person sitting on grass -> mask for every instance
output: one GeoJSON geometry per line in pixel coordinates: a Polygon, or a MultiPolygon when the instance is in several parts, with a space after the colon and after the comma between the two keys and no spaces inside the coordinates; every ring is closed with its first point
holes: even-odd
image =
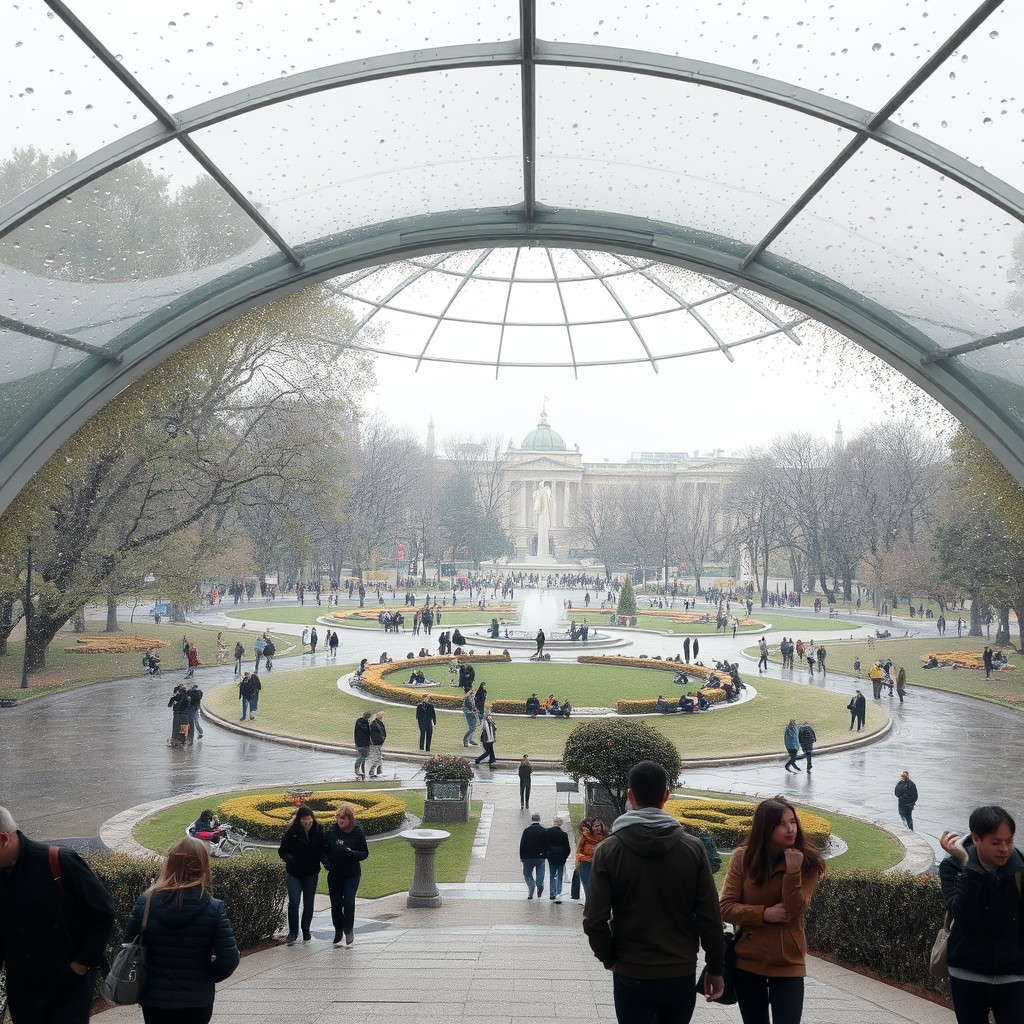
{"type": "Polygon", "coordinates": [[[409,679],[406,685],[415,686],[422,686],[426,682],[424,673],[419,669],[414,669],[411,674],[409,679]]]}
{"type": "Polygon", "coordinates": [[[678,709],[667,702],[662,695],[659,695],[656,703],[656,711],[663,714],[668,714],[673,713],[678,709]]]}
{"type": "Polygon", "coordinates": [[[680,696],[677,707],[681,713],[695,713],[697,709],[695,701],[689,693],[680,696]]]}
{"type": "Polygon", "coordinates": [[[696,696],[698,711],[710,711],[711,705],[704,694],[699,689],[696,696]]]}
{"type": "Polygon", "coordinates": [[[550,711],[552,705],[555,701],[555,698],[553,694],[549,694],[548,698],[543,702],[543,707],[546,712],[550,711]]]}
{"type": "Polygon", "coordinates": [[[561,704],[561,710],[560,717],[565,718],[570,718],[573,708],[570,701],[567,699],[561,704]]]}
{"type": "Polygon", "coordinates": [[[535,719],[539,715],[545,713],[535,692],[525,701],[525,706],[526,714],[535,719]]]}
{"type": "Polygon", "coordinates": [[[561,707],[556,698],[551,704],[547,711],[548,715],[555,717],[561,717],[561,707]]]}

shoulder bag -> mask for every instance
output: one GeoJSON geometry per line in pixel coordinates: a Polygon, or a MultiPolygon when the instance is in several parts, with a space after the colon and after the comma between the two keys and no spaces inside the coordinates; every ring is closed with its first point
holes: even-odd
{"type": "MultiPolygon", "coordinates": [[[[722,996],[714,1002],[723,1005],[734,1005],[737,1001],[735,982],[736,960],[735,944],[738,938],[738,933],[731,931],[724,931],[724,966],[723,970],[724,984],[724,990],[722,996]]],[[[704,995],[704,985],[707,972],[706,964],[697,979],[695,988],[698,995],[704,995]]]]}
{"type": "Polygon", "coordinates": [[[132,1005],[138,1003],[145,985],[146,965],[145,949],[143,943],[144,932],[148,921],[152,891],[147,895],[139,933],[131,943],[122,943],[115,957],[104,984],[104,995],[106,999],[119,1005],[132,1005]]]}

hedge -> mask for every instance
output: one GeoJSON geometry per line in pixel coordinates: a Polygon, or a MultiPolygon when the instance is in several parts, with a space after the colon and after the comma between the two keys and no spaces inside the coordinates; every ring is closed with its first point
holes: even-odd
{"type": "MultiPolygon", "coordinates": [[[[357,810],[357,821],[367,835],[375,835],[390,831],[402,825],[405,819],[406,807],[403,801],[393,796],[374,792],[323,791],[313,793],[303,801],[314,813],[315,819],[325,826],[335,823],[337,807],[342,803],[352,804],[357,810]]],[[[220,804],[217,809],[217,817],[243,828],[253,839],[276,842],[281,839],[297,807],[282,794],[263,792],[230,799],[220,804]]]]}
{"type": "MultiPolygon", "coordinates": [[[[446,655],[423,658],[405,659],[381,665],[368,665],[360,683],[362,690],[389,702],[415,705],[426,695],[430,695],[436,708],[444,710],[462,711],[464,694],[443,693],[421,687],[410,687],[386,682],[385,677],[397,673],[411,672],[413,668],[421,669],[426,666],[444,665],[446,673],[452,659],[446,655]]],[[[461,658],[461,661],[475,665],[483,663],[506,663],[512,659],[503,654],[487,654],[461,658]]],[[[506,701],[494,703],[519,706],[519,702],[506,701]]]]}
{"type": "MultiPolygon", "coordinates": [[[[253,947],[271,938],[284,924],[285,881],[283,863],[256,857],[234,859],[215,859],[211,862],[213,895],[225,902],[238,945],[242,949],[253,947]]],[[[115,924],[106,956],[111,963],[121,942],[127,919],[138,897],[153,882],[159,871],[162,859],[155,857],[138,857],[120,853],[86,856],[87,861],[111,893],[115,906],[115,924]]]]}
{"type": "Polygon", "coordinates": [[[934,979],[928,971],[929,954],[937,932],[944,919],[944,909],[939,882],[934,876],[917,876],[903,872],[890,873],[859,871],[834,876],[826,871],[819,883],[805,918],[806,931],[809,947],[841,962],[866,968],[894,981],[946,994],[947,985],[934,979]]]}
{"type": "MultiPolygon", "coordinates": [[[[663,808],[685,827],[700,830],[711,836],[719,847],[729,849],[742,845],[750,830],[756,803],[746,802],[670,799],[663,808]]],[[[826,819],[809,811],[797,808],[797,815],[802,829],[806,837],[819,848],[824,848],[831,836],[831,825],[826,819]]]]}

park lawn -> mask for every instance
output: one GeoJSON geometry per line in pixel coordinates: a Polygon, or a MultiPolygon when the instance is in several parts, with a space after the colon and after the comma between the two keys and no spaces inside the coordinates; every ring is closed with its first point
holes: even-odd
{"type": "MultiPolygon", "coordinates": [[[[778,614],[769,614],[769,609],[756,609],[752,617],[761,620],[761,625],[738,628],[738,634],[759,634],[774,631],[820,633],[843,631],[853,628],[858,628],[860,624],[851,620],[835,619],[829,620],[826,614],[801,616],[778,614]]],[[[717,631],[714,620],[708,623],[693,623],[677,622],[668,617],[645,615],[637,616],[637,629],[652,629],[683,636],[723,635],[731,637],[731,625],[724,631],[717,631]]],[[[610,623],[610,613],[598,612],[587,616],[590,621],[611,628],[610,623]]]]}
{"type": "MultiPolygon", "coordinates": [[[[159,649],[165,676],[172,676],[183,668],[181,641],[184,633],[196,645],[201,667],[216,666],[217,634],[221,631],[228,648],[224,664],[232,665],[235,641],[240,640],[245,648],[247,659],[252,660],[253,633],[188,624],[155,624],[144,622],[133,624],[122,624],[120,633],[108,634],[96,628],[97,623],[89,622],[85,635],[62,630],[48,647],[46,668],[29,675],[29,689],[20,690],[23,649],[23,641],[9,642],[8,653],[0,658],[0,698],[28,699],[64,689],[142,675],[141,659],[144,651],[116,653],[67,653],[65,648],[74,646],[79,635],[117,638],[134,636],[164,640],[168,646],[159,649]]],[[[302,653],[295,637],[276,637],[279,658],[302,653]]]]}
{"type": "MultiPolygon", "coordinates": [[[[358,895],[362,898],[376,898],[408,890],[413,874],[414,852],[405,839],[394,838],[369,841],[370,855],[363,865],[361,882],[358,895]]],[[[258,789],[227,792],[197,800],[186,801],[146,818],[133,829],[133,838],[147,848],[162,853],[185,834],[185,830],[205,807],[213,807],[230,798],[264,792],[276,794],[277,790],[258,789]]],[[[436,857],[437,881],[464,883],[483,801],[472,801],[470,822],[444,825],[452,835],[438,850],[436,857]]],[[[373,791],[385,788],[404,801],[410,815],[422,819],[424,794],[414,790],[394,792],[399,783],[389,782],[369,784],[342,781],[308,786],[311,791],[334,790],[373,791]]],[[[277,861],[277,848],[260,847],[260,856],[277,861]]],[[[326,872],[321,872],[317,892],[327,894],[326,872]]]]}
{"type": "MultiPolygon", "coordinates": [[[[357,606],[343,607],[335,609],[308,604],[304,607],[275,608],[271,606],[252,607],[243,612],[234,611],[227,613],[228,617],[256,622],[273,622],[312,627],[317,625],[319,634],[326,626],[316,621],[322,616],[329,617],[333,611],[356,610],[357,606]]],[[[440,626],[435,619],[433,630],[434,638],[442,631],[457,626],[479,625],[484,626],[489,624],[491,616],[489,609],[480,610],[476,608],[459,609],[441,608],[442,620],[440,626]]],[[[376,631],[386,638],[412,637],[412,619],[416,609],[411,607],[402,609],[406,620],[403,634],[385,634],[381,625],[374,620],[338,619],[333,621],[332,626],[376,631]]],[[[501,616],[510,624],[518,623],[518,616],[503,610],[501,616]]],[[[432,639],[422,632],[416,639],[426,642],[432,639]]],[[[372,606],[366,608],[372,611],[372,606]]]]}
{"type": "MultiPolygon", "coordinates": [[[[642,719],[673,739],[685,760],[729,756],[783,755],[782,734],[789,718],[812,721],[818,737],[818,749],[849,739],[848,697],[798,684],[766,679],[757,680],[758,698],[742,705],[698,715],[653,715],[642,719]]],[[[418,753],[418,732],[413,705],[390,705],[339,691],[336,684],[343,668],[299,670],[264,680],[257,721],[244,724],[255,734],[279,735],[351,746],[354,720],[365,710],[384,710],[388,735],[385,750],[418,753]]],[[[672,693],[671,674],[652,671],[552,664],[486,665],[477,675],[495,687],[491,696],[523,696],[531,692],[564,694],[576,688],[580,673],[591,675],[607,694],[608,681],[599,674],[622,675],[622,696],[636,695],[627,690],[626,681],[641,672],[645,695],[656,696],[660,688],[672,693]],[[511,675],[518,668],[523,675],[511,675]]],[[[536,759],[559,761],[568,733],[582,721],[498,715],[496,753],[500,760],[519,760],[524,752],[536,759]]],[[[466,753],[461,743],[466,724],[461,712],[438,711],[432,753],[466,753]]],[[[237,686],[232,682],[208,691],[203,707],[229,721],[238,719],[237,686]]],[[[888,724],[888,715],[877,706],[868,705],[867,733],[878,732],[888,724]]],[[[597,706],[585,693],[579,706],[597,706]]]]}
{"type": "MultiPolygon", "coordinates": [[[[932,652],[953,651],[981,651],[989,642],[984,638],[958,638],[954,635],[943,638],[874,640],[872,646],[865,640],[833,642],[827,645],[827,666],[829,670],[854,676],[869,684],[867,673],[875,661],[890,658],[895,665],[906,668],[909,700],[913,700],[913,687],[931,688],[974,697],[1018,709],[1024,706],[1024,660],[1013,647],[1003,648],[1013,669],[996,672],[987,680],[982,669],[950,668],[923,669],[922,655],[932,652]],[[854,671],[853,663],[859,657],[861,664],[860,673],[854,671]]],[[[781,657],[773,645],[769,660],[781,665],[781,657]]],[[[795,673],[796,679],[807,675],[806,667],[797,666],[795,673]]],[[[757,658],[756,647],[745,652],[757,658]]]]}

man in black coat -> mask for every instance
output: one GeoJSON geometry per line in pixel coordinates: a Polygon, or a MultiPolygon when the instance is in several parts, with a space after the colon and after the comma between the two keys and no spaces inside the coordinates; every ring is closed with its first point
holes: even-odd
{"type": "Polygon", "coordinates": [[[571,849],[569,838],[563,829],[564,820],[560,817],[554,817],[552,826],[546,830],[546,839],[547,843],[546,858],[550,875],[550,888],[549,899],[558,904],[562,902],[561,897],[563,877],[565,865],[570,855],[571,849]]]}
{"type": "Polygon", "coordinates": [[[436,713],[431,696],[424,696],[416,706],[416,718],[419,728],[419,749],[430,752],[433,728],[436,723],[436,713]]]}
{"type": "Polygon", "coordinates": [[[866,700],[860,689],[857,689],[854,696],[848,704],[848,708],[851,712],[851,721],[849,729],[852,731],[856,723],[857,731],[861,731],[865,723],[866,713],[866,700]]]}
{"type": "Polygon", "coordinates": [[[115,907],[108,890],[77,853],[30,840],[19,831],[8,809],[0,807],[0,959],[6,966],[8,1003],[15,1024],[58,1021],[62,1024],[88,1024],[96,971],[105,966],[104,951],[114,925],[115,907]]]}
{"type": "Polygon", "coordinates": [[[542,897],[544,889],[544,873],[548,842],[547,831],[540,823],[540,813],[534,813],[531,818],[531,825],[524,830],[521,836],[519,853],[528,890],[528,899],[533,900],[535,888],[538,898],[542,897]]]}

